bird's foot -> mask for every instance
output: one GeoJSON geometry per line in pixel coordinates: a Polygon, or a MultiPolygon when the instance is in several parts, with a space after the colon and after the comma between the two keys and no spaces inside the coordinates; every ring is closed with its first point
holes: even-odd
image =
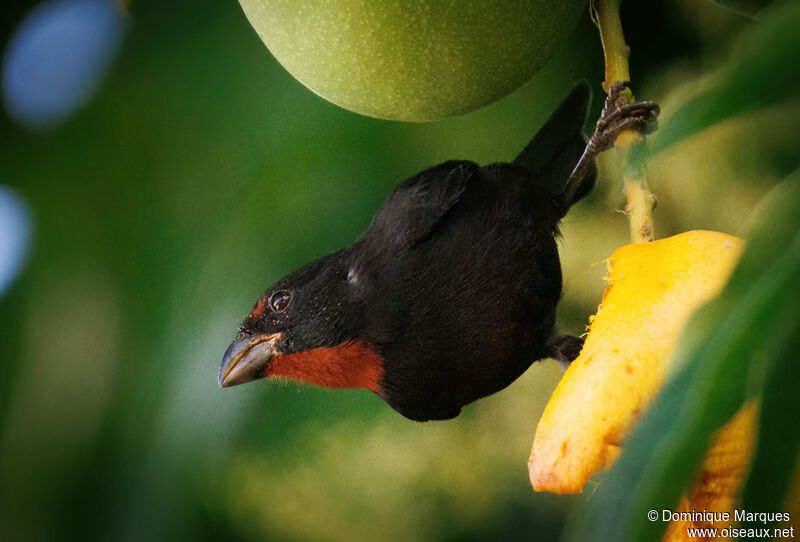
{"type": "Polygon", "coordinates": [[[583,340],[577,337],[566,335],[559,335],[551,343],[551,357],[560,363],[565,372],[572,361],[578,357],[583,346],[583,340]]]}
{"type": "Polygon", "coordinates": [[[565,199],[568,204],[573,202],[574,196],[587,173],[591,169],[594,158],[601,152],[612,148],[618,135],[627,130],[635,130],[644,135],[652,132],[657,126],[657,117],[660,111],[659,106],[652,101],[630,102],[628,96],[622,92],[630,83],[622,81],[616,81],[609,89],[601,115],[581,157],[572,172],[565,185],[565,199]]]}
{"type": "Polygon", "coordinates": [[[599,120],[596,125],[595,130],[586,147],[596,154],[612,147],[617,136],[622,132],[628,130],[634,130],[646,135],[657,129],[657,117],[660,111],[659,106],[652,101],[628,102],[628,97],[622,92],[630,83],[623,81],[617,81],[611,85],[599,120]]]}

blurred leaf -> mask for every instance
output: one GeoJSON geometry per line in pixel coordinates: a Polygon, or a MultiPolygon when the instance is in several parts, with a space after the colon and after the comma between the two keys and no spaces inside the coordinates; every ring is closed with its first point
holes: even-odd
{"type": "MultiPolygon", "coordinates": [[[[578,541],[603,540],[655,540],[662,535],[668,523],[648,521],[647,514],[650,510],[672,509],[691,480],[708,447],[711,434],[727,422],[748,396],[760,394],[765,374],[775,367],[775,359],[792,359],[800,329],[800,232],[800,218],[796,213],[800,199],[800,172],[786,180],[761,215],[762,221],[753,233],[740,263],[722,294],[688,323],[686,334],[698,334],[697,326],[703,325],[705,339],[694,349],[681,349],[678,354],[687,356],[686,360],[677,360],[677,370],[628,440],[622,457],[587,506],[584,515],[575,517],[566,539],[578,541]]],[[[779,385],[793,391],[798,382],[784,380],[777,384],[774,372],[767,378],[768,386],[779,385]]],[[[770,486],[778,503],[783,495],[780,486],[770,486]]],[[[781,453],[781,464],[763,467],[769,469],[781,468],[786,459],[781,453]]],[[[778,438],[783,439],[787,430],[784,422],[778,438]]],[[[776,407],[770,403],[768,410],[771,414],[776,407]]],[[[779,405],[786,400],[775,397],[779,405]]]]}
{"type": "Polygon", "coordinates": [[[744,16],[753,17],[767,7],[773,1],[769,0],[708,0],[712,3],[726,8],[734,12],[744,16]]]}
{"type": "MultiPolygon", "coordinates": [[[[758,441],[750,473],[742,494],[742,508],[752,511],[777,511],[782,509],[783,502],[800,449],[800,433],[794,425],[786,425],[786,414],[800,412],[800,396],[797,392],[797,386],[800,381],[800,368],[796,353],[800,351],[800,337],[796,305],[777,325],[783,328],[791,341],[786,348],[772,359],[770,370],[764,377],[758,428],[758,441]]],[[[776,191],[772,198],[785,200],[784,205],[772,205],[768,222],[762,226],[761,234],[771,253],[779,253],[786,245],[793,223],[797,237],[797,209],[800,202],[800,173],[794,173],[792,186],[776,191]]],[[[798,280],[796,276],[793,289],[797,288],[798,280]]],[[[763,257],[770,257],[766,252],[763,257]]]]}
{"type": "MultiPolygon", "coordinates": [[[[800,432],[793,428],[793,424],[787,424],[787,413],[800,413],[800,396],[797,392],[797,385],[800,381],[800,366],[797,362],[796,352],[800,352],[800,335],[797,331],[796,314],[787,314],[787,319],[777,324],[789,329],[784,332],[789,339],[786,348],[775,357],[773,368],[767,377],[761,401],[756,450],[748,479],[742,494],[742,509],[755,512],[774,512],[784,509],[784,499],[792,479],[791,474],[795,466],[800,448],[800,432]]],[[[750,525],[742,524],[743,528],[766,527],[761,521],[750,525]]]]}
{"type": "Polygon", "coordinates": [[[800,72],[792,65],[795,59],[800,58],[800,2],[786,2],[768,10],[760,23],[755,24],[751,31],[739,38],[736,52],[711,86],[686,103],[664,122],[662,127],[653,139],[653,152],[663,151],[671,145],[717,123],[744,112],[773,104],[797,95],[800,90],[800,72]]]}

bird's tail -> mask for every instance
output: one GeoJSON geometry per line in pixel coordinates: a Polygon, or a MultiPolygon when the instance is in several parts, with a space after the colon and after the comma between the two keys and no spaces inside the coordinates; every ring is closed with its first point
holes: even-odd
{"type": "MultiPolygon", "coordinates": [[[[587,82],[583,81],[575,85],[568,96],[531,141],[516,158],[514,162],[523,165],[544,181],[565,190],[567,181],[585,149],[587,140],[583,133],[583,129],[591,102],[591,89],[587,82]]],[[[593,163],[591,163],[569,201],[565,201],[563,211],[564,215],[571,204],[577,201],[590,192],[595,183],[596,171],[593,163]]]]}

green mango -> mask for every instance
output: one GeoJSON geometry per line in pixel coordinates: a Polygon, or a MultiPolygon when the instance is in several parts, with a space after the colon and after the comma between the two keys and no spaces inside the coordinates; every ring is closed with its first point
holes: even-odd
{"type": "Polygon", "coordinates": [[[298,80],[317,94],[342,107],[368,116],[405,121],[429,121],[466,113],[497,100],[517,88],[543,67],[568,37],[588,5],[587,0],[488,0],[484,1],[444,0],[239,0],[251,24],[277,60],[298,80]]]}

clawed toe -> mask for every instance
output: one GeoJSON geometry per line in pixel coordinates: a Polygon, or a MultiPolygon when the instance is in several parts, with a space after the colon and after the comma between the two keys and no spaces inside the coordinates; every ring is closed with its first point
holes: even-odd
{"type": "Polygon", "coordinates": [[[600,119],[597,124],[589,143],[597,153],[612,147],[617,136],[622,132],[628,130],[636,130],[643,134],[649,134],[657,128],[657,117],[660,112],[659,106],[652,101],[628,102],[626,96],[622,92],[627,86],[628,82],[618,81],[609,87],[608,93],[600,119]]]}
{"type": "Polygon", "coordinates": [[[594,159],[599,153],[613,147],[618,134],[628,130],[634,130],[644,135],[649,134],[657,128],[657,117],[660,112],[659,106],[651,101],[629,102],[630,97],[623,92],[631,84],[626,81],[617,81],[609,86],[607,95],[601,115],[582,155],[567,181],[565,188],[565,197],[567,202],[572,202],[578,187],[589,170],[594,159]]]}

